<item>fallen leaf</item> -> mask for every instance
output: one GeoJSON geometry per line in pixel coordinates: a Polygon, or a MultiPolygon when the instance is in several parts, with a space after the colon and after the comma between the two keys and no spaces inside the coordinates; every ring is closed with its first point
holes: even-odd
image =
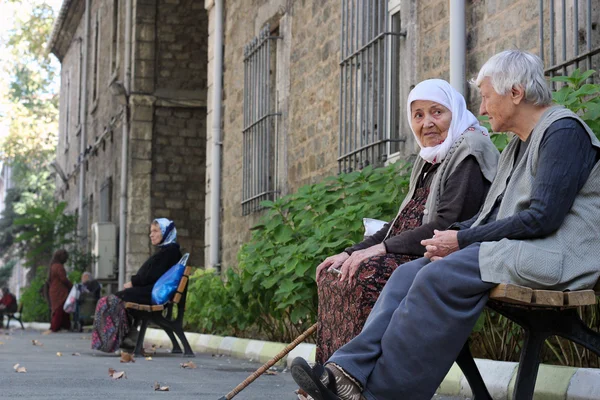
{"type": "Polygon", "coordinates": [[[1,342],[0,341],[0,345],[3,345],[5,343],[1,342]]]}
{"type": "Polygon", "coordinates": [[[32,340],[32,345],[37,346],[43,346],[43,343],[39,342],[41,341],[36,340],[32,340]]]}
{"type": "Polygon", "coordinates": [[[124,377],[126,378],[126,375],[124,371],[118,371],[118,372],[112,368],[109,368],[108,373],[110,377],[116,380],[116,379],[120,379],[124,377]]]}
{"type": "Polygon", "coordinates": [[[17,363],[17,364],[14,365],[13,368],[17,373],[25,373],[27,372],[26,368],[17,363]]]}
{"type": "Polygon", "coordinates": [[[278,375],[278,372],[276,371],[271,370],[267,370],[266,372],[265,370],[265,375],[278,375]]]}
{"type": "Polygon", "coordinates": [[[157,391],[169,391],[169,386],[162,386],[157,382],[155,382],[154,385],[154,390],[157,391]]]}
{"type": "Polygon", "coordinates": [[[51,330],[47,330],[43,332],[42,331],[42,335],[48,335],[52,333],[52,332],[51,330]]]}
{"type": "Polygon", "coordinates": [[[73,355],[71,356],[80,356],[80,353],[76,352],[71,354],[73,355]]]}
{"type": "Polygon", "coordinates": [[[190,361],[186,362],[188,363],[181,363],[180,366],[182,368],[186,368],[193,369],[197,368],[197,366],[194,362],[190,361]]]}
{"type": "Polygon", "coordinates": [[[149,357],[145,357],[145,360],[150,361],[152,361],[152,357],[148,356],[149,357]]]}
{"type": "Polygon", "coordinates": [[[56,354],[58,357],[62,357],[62,353],[61,352],[57,352],[56,354]]]}
{"type": "Polygon", "coordinates": [[[134,363],[135,361],[135,360],[132,353],[122,352],[121,355],[120,362],[123,363],[128,363],[130,362],[134,363]]]}

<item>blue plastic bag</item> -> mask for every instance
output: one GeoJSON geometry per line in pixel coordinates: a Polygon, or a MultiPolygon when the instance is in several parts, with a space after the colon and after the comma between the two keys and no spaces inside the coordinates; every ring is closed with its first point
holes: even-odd
{"type": "Polygon", "coordinates": [[[171,299],[171,298],[176,291],[184,272],[189,255],[187,252],[179,262],[170,268],[166,273],[162,275],[154,285],[152,292],[152,304],[156,305],[160,305],[164,304],[171,299]]]}

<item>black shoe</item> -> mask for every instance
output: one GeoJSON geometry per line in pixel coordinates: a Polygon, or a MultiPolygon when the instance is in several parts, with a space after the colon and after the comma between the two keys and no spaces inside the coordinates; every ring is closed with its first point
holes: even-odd
{"type": "Polygon", "coordinates": [[[306,392],[315,400],[340,400],[335,391],[335,379],[331,373],[322,366],[317,365],[314,371],[303,358],[297,357],[292,361],[291,370],[291,375],[300,388],[306,392]],[[329,375],[329,385],[327,387],[321,382],[319,372],[328,373],[329,375]]]}

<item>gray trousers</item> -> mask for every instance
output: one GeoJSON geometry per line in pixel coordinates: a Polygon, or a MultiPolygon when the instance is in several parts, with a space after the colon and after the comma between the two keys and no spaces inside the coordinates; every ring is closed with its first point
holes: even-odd
{"type": "Polygon", "coordinates": [[[338,364],[361,383],[364,389],[363,395],[370,400],[430,400],[460,352],[488,299],[490,290],[497,284],[481,281],[478,258],[479,248],[478,242],[435,262],[423,258],[399,266],[390,277],[368,318],[361,334],[335,352],[329,361],[338,364]]]}

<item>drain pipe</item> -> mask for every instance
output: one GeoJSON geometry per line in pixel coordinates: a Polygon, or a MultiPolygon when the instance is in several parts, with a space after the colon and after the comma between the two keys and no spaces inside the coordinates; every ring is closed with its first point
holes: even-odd
{"type": "Polygon", "coordinates": [[[213,78],[212,103],[213,107],[212,132],[212,165],[210,179],[210,240],[209,263],[212,268],[220,269],[220,235],[221,169],[221,152],[222,148],[221,135],[222,82],[223,58],[223,0],[214,0],[215,14],[214,43],[213,78]]]}
{"type": "Polygon", "coordinates": [[[91,13],[91,0],[86,0],[85,4],[84,21],[84,37],[82,42],[84,50],[80,57],[82,57],[82,70],[80,86],[81,94],[80,112],[82,117],[80,137],[79,166],[79,177],[78,200],[79,213],[78,224],[79,224],[78,231],[83,238],[83,215],[82,211],[85,198],[85,189],[86,171],[84,157],[87,141],[87,106],[88,102],[87,75],[89,55],[90,50],[89,41],[91,13]]]}
{"type": "Polygon", "coordinates": [[[465,0],[450,0],[450,77],[450,84],[459,92],[464,95],[466,90],[466,34],[465,11],[465,0]]]}
{"type": "Polygon", "coordinates": [[[127,194],[128,184],[129,142],[129,95],[131,91],[131,60],[132,38],[132,27],[131,23],[132,17],[132,0],[126,0],[125,27],[124,69],[124,85],[126,99],[125,110],[122,115],[122,141],[120,192],[119,242],[118,279],[118,289],[122,290],[125,282],[126,264],[127,204],[128,198],[127,194]]]}

